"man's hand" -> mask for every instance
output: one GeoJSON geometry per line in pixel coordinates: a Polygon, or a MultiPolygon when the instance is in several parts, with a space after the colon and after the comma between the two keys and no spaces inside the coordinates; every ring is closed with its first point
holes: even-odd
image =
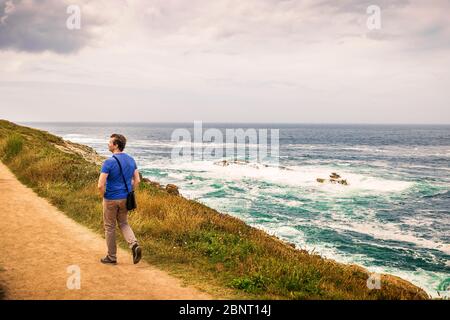
{"type": "Polygon", "coordinates": [[[141,180],[140,181],[140,177],[138,169],[137,168],[134,172],[134,174],[132,178],[132,190],[135,190],[136,188],[136,186],[138,186],[141,180]]]}
{"type": "Polygon", "coordinates": [[[103,197],[105,192],[106,186],[106,182],[108,175],[107,173],[101,173],[99,178],[98,185],[98,189],[101,196],[103,197]]]}

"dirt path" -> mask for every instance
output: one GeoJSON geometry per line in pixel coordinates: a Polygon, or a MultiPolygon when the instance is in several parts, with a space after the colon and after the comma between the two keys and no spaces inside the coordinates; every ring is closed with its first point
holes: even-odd
{"type": "Polygon", "coordinates": [[[45,200],[39,197],[30,189],[21,184],[4,164],[0,163],[0,202],[3,206],[0,210],[0,280],[6,288],[6,299],[213,299],[213,297],[194,288],[183,287],[181,281],[146,263],[142,262],[133,266],[130,252],[118,248],[118,265],[112,266],[99,263],[99,259],[105,255],[106,245],[103,238],[73,221],[45,200]],[[73,265],[80,266],[81,289],[68,289],[67,284],[69,277],[75,278],[74,274],[68,273],[68,267],[73,265]]]}

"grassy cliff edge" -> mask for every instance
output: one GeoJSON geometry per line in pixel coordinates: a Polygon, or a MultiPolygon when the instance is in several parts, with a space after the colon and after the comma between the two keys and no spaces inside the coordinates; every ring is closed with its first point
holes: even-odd
{"type": "MultiPolygon", "coordinates": [[[[144,259],[166,271],[181,278],[188,284],[193,285],[220,298],[255,299],[427,299],[428,295],[423,290],[400,278],[389,275],[381,275],[381,289],[371,290],[366,286],[370,273],[362,267],[342,264],[293,247],[277,238],[258,229],[248,226],[242,221],[227,214],[223,214],[200,203],[170,194],[149,183],[141,183],[137,192],[138,210],[131,214],[130,222],[143,248],[144,259]]],[[[101,200],[96,187],[102,158],[89,147],[68,142],[47,132],[14,124],[5,120],[0,120],[0,158],[21,181],[73,219],[98,233],[103,233],[101,200]]]]}

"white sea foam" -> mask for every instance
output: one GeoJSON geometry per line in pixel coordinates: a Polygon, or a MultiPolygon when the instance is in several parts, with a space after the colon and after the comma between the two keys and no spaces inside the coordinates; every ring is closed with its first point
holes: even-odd
{"type": "Polygon", "coordinates": [[[323,257],[347,264],[357,264],[366,268],[371,272],[383,274],[391,274],[402,278],[420,287],[433,297],[445,297],[449,297],[449,292],[442,292],[438,293],[436,289],[442,281],[448,278],[448,274],[436,272],[432,272],[419,269],[412,271],[388,267],[375,266],[372,259],[362,254],[346,254],[336,249],[332,244],[312,243],[305,243],[302,232],[292,227],[295,222],[288,223],[283,222],[281,223],[275,223],[264,226],[255,226],[270,234],[274,234],[282,239],[295,243],[297,247],[320,255],[323,257]]]}
{"type": "Polygon", "coordinates": [[[302,201],[294,200],[283,200],[281,201],[283,205],[291,207],[299,207],[303,206],[304,203],[302,201]]]}
{"type": "Polygon", "coordinates": [[[418,147],[408,146],[390,145],[382,146],[360,145],[349,146],[345,145],[324,145],[320,144],[316,145],[302,144],[287,144],[280,147],[295,150],[319,150],[333,152],[337,150],[340,152],[354,152],[363,153],[366,155],[379,155],[381,154],[387,156],[408,157],[412,156],[421,158],[430,156],[443,157],[449,157],[450,153],[449,146],[416,146],[418,147]]]}
{"type": "Polygon", "coordinates": [[[86,137],[81,135],[82,136],[76,137],[78,136],[70,137],[64,136],[63,138],[67,140],[69,140],[76,143],[86,144],[90,145],[95,144],[106,144],[107,146],[108,140],[108,139],[86,137]]]}
{"type": "Polygon", "coordinates": [[[332,244],[326,243],[307,243],[303,234],[301,231],[293,227],[297,223],[284,221],[282,222],[268,223],[263,226],[261,225],[252,225],[255,227],[265,231],[269,234],[271,234],[295,244],[297,248],[307,250],[308,252],[317,254],[325,258],[331,259],[343,263],[356,263],[362,265],[372,260],[363,254],[348,254],[338,251],[332,244]]]}
{"type": "Polygon", "coordinates": [[[287,225],[282,225],[276,229],[277,234],[288,238],[298,237],[302,237],[303,239],[303,232],[299,231],[299,230],[287,225]]]}
{"type": "Polygon", "coordinates": [[[87,136],[83,134],[67,134],[63,136],[64,139],[77,138],[83,138],[87,136]]]}
{"type": "Polygon", "coordinates": [[[316,181],[317,178],[328,178],[331,172],[336,170],[334,168],[322,166],[297,166],[286,169],[271,167],[266,167],[256,164],[249,164],[245,165],[232,163],[227,166],[216,165],[211,161],[194,161],[167,165],[171,169],[181,169],[181,170],[202,172],[202,176],[206,178],[217,179],[232,180],[253,179],[293,187],[302,187],[313,188],[319,191],[342,194],[343,193],[362,192],[366,191],[371,192],[400,192],[405,190],[412,186],[412,182],[397,180],[393,180],[351,172],[349,169],[339,171],[340,175],[349,182],[348,186],[327,183],[321,184],[316,181]]]}
{"type": "Polygon", "coordinates": [[[414,271],[408,271],[395,268],[389,268],[377,266],[369,265],[364,266],[371,272],[382,274],[391,274],[397,276],[414,284],[426,291],[432,298],[450,298],[450,291],[443,291],[438,293],[436,288],[450,275],[443,273],[426,271],[422,269],[418,269],[414,271]]]}
{"type": "Polygon", "coordinates": [[[396,224],[384,222],[381,226],[378,222],[363,221],[365,222],[360,223],[348,221],[343,225],[338,225],[334,223],[330,223],[329,226],[336,230],[352,231],[369,235],[377,239],[386,240],[397,241],[411,243],[418,247],[430,249],[438,250],[446,254],[450,254],[450,245],[434,240],[430,240],[418,237],[418,236],[410,232],[402,230],[396,224]]]}
{"type": "Polygon", "coordinates": [[[176,180],[184,180],[187,174],[183,173],[174,172],[170,172],[168,175],[168,177],[176,180]]]}
{"type": "MultiPolygon", "coordinates": [[[[182,191],[182,195],[185,197],[189,199],[196,200],[202,197],[207,193],[210,192],[212,192],[216,189],[209,187],[204,187],[201,189],[191,189],[183,188],[182,191]]],[[[213,208],[218,208],[216,207],[215,207],[213,208]]]]}

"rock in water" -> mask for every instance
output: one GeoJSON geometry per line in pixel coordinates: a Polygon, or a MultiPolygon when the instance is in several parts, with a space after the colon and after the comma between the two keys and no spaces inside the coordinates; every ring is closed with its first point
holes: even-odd
{"type": "Polygon", "coordinates": [[[336,174],[338,173],[333,172],[330,176],[331,179],[337,179],[341,178],[340,175],[336,174]]]}
{"type": "Polygon", "coordinates": [[[346,179],[342,179],[341,176],[334,172],[330,174],[330,179],[317,178],[316,181],[320,183],[324,183],[327,182],[333,184],[338,184],[345,185],[345,186],[349,185],[346,179]]]}

